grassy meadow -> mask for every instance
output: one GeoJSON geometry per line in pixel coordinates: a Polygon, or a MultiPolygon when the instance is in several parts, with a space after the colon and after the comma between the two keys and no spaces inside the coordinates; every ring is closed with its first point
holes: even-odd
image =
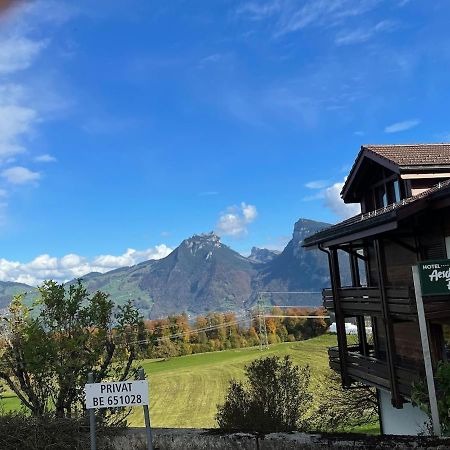
{"type": "MultiPolygon", "coordinates": [[[[239,349],[177,357],[166,360],[144,360],[143,365],[150,380],[151,415],[152,427],[182,427],[207,428],[216,426],[214,419],[217,403],[222,403],[230,378],[243,378],[243,367],[251,361],[264,355],[290,356],[297,365],[309,365],[312,373],[312,390],[319,393],[320,381],[328,366],[327,347],[336,345],[336,336],[328,334],[305,341],[272,345],[268,350],[261,351],[257,348],[239,349]]],[[[3,406],[6,410],[19,408],[19,402],[15,396],[8,393],[2,401],[3,406]]],[[[129,425],[144,426],[144,420],[141,408],[135,408],[129,425]]],[[[376,432],[377,426],[360,430],[366,432],[376,432]]]]}

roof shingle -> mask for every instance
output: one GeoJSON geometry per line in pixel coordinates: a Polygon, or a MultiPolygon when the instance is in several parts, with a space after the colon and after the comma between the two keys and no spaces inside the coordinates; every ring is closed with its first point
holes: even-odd
{"type": "Polygon", "coordinates": [[[410,144],[388,145],[363,145],[362,148],[390,161],[401,167],[414,166],[441,165],[450,165],[450,143],[434,143],[432,144],[410,144]]]}

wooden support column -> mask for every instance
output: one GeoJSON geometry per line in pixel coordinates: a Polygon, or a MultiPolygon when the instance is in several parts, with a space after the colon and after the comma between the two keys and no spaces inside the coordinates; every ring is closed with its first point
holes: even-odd
{"type": "Polygon", "coordinates": [[[383,324],[385,329],[387,350],[387,359],[389,371],[392,405],[397,408],[401,408],[403,404],[403,400],[399,392],[396,373],[394,357],[395,357],[395,345],[392,321],[389,314],[388,300],[386,295],[385,270],[385,263],[383,250],[379,240],[375,238],[374,245],[378,276],[378,286],[380,290],[380,294],[383,324]]]}
{"type": "MultiPolygon", "coordinates": [[[[365,316],[361,315],[356,316],[358,333],[359,348],[360,354],[367,356],[369,355],[369,351],[366,334],[364,317],[365,316]]],[[[359,287],[361,286],[359,270],[358,262],[356,254],[352,251],[349,255],[350,268],[351,272],[352,286],[355,287],[359,287]]]]}
{"type": "Polygon", "coordinates": [[[339,352],[342,385],[346,387],[350,386],[350,383],[347,371],[347,340],[345,326],[345,318],[341,306],[339,296],[340,298],[340,291],[341,285],[338,254],[336,247],[335,248],[330,249],[330,253],[331,285],[332,283],[333,298],[335,315],[337,336],[339,352]]]}

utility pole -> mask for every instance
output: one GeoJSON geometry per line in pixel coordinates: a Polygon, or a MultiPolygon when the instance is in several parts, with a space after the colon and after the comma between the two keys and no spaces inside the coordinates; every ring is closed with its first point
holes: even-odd
{"type": "Polygon", "coordinates": [[[262,351],[264,347],[264,349],[268,349],[269,348],[267,332],[266,324],[263,305],[262,297],[263,296],[259,295],[257,303],[257,313],[259,320],[259,327],[260,351],[262,351]]]}

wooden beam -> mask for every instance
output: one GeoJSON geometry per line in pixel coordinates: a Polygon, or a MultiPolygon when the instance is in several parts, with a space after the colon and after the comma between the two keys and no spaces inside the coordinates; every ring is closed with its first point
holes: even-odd
{"type": "Polygon", "coordinates": [[[339,249],[349,254],[350,255],[354,255],[355,257],[360,259],[364,261],[367,261],[367,259],[365,255],[359,253],[353,249],[345,246],[339,246],[339,249]]]}
{"type": "Polygon", "coordinates": [[[378,280],[380,292],[382,312],[383,317],[382,318],[385,330],[387,350],[387,358],[389,373],[392,405],[397,408],[401,408],[403,404],[403,400],[399,392],[394,359],[395,351],[395,346],[392,322],[389,312],[388,303],[386,293],[386,289],[384,273],[385,269],[384,265],[385,263],[383,251],[379,239],[374,239],[374,245],[378,276],[378,280]]]}
{"type": "Polygon", "coordinates": [[[397,238],[393,237],[388,237],[389,240],[394,243],[398,245],[415,254],[417,254],[418,249],[404,242],[397,238]]]}
{"type": "Polygon", "coordinates": [[[390,222],[377,226],[364,229],[364,230],[346,234],[340,237],[336,238],[331,238],[323,242],[322,243],[324,247],[329,247],[347,243],[353,241],[369,237],[390,231],[397,229],[398,225],[397,219],[395,216],[396,211],[394,210],[392,213],[392,217],[390,222]]]}
{"type": "Polygon", "coordinates": [[[342,310],[339,298],[341,285],[339,265],[338,253],[336,248],[330,248],[330,255],[331,281],[332,285],[336,327],[340,361],[341,377],[343,387],[348,387],[350,383],[347,370],[347,356],[348,352],[347,347],[347,340],[345,326],[345,317],[342,310]]]}

